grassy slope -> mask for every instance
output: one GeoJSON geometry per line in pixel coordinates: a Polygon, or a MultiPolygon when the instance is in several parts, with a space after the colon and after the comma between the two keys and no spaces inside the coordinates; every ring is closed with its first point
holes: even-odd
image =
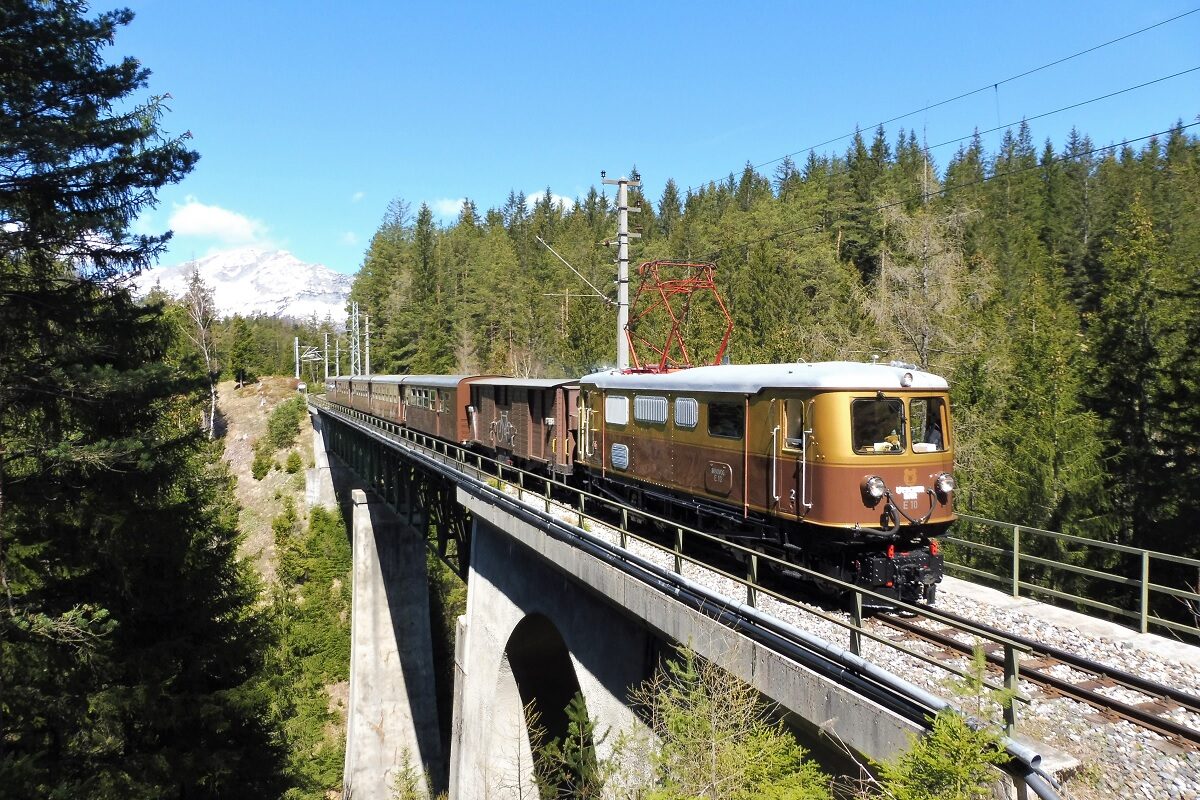
{"type": "MultiPolygon", "coordinates": [[[[225,456],[238,480],[236,493],[241,509],[239,523],[243,536],[242,555],[254,564],[264,582],[264,612],[273,614],[280,640],[271,658],[276,677],[272,699],[292,749],[293,788],[289,798],[326,798],[339,796],[348,694],[349,621],[348,574],[350,549],[339,513],[309,514],[306,508],[304,470],[290,475],[281,469],[272,469],[260,482],[251,475],[255,444],[266,436],[270,414],[282,403],[297,396],[290,378],[271,377],[237,390],[231,381],[219,385],[220,405],[225,424],[225,456]]],[[[304,469],[313,463],[312,427],[304,414],[294,447],[277,451],[274,459],[283,467],[291,450],[299,451],[304,469]]]]}

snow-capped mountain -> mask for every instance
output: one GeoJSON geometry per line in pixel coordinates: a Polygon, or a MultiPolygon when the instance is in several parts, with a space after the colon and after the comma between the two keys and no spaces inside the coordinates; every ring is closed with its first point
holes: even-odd
{"type": "Polygon", "coordinates": [[[219,317],[259,315],[308,319],[315,314],[318,320],[324,320],[327,314],[337,323],[346,319],[345,307],[352,280],[351,276],[340,274],[321,264],[304,263],[286,251],[271,251],[254,248],[240,248],[170,266],[156,267],[140,275],[136,281],[136,293],[145,295],[157,286],[171,296],[178,297],[186,292],[191,272],[195,268],[206,286],[212,290],[219,317]]]}

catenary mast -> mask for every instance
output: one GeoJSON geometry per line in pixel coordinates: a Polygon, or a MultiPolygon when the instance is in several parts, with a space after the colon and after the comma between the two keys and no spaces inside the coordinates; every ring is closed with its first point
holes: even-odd
{"type": "Polygon", "coordinates": [[[640,175],[635,171],[632,178],[607,179],[604,172],[601,173],[602,184],[618,186],[617,202],[618,222],[617,242],[618,250],[617,260],[618,266],[617,284],[618,288],[617,351],[617,369],[623,371],[628,370],[630,365],[629,351],[630,347],[627,329],[629,320],[629,239],[640,237],[639,233],[630,233],[628,225],[628,215],[629,211],[640,212],[640,208],[629,209],[628,190],[629,186],[640,187],[640,175]]]}

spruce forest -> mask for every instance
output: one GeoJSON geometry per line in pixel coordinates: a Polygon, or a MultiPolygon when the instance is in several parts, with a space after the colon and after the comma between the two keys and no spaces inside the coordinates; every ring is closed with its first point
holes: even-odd
{"type": "MultiPolygon", "coordinates": [[[[1066,142],[1037,144],[1029,125],[1005,132],[990,149],[978,134],[942,165],[931,159],[913,131],[859,133],[841,155],[810,154],[802,166],[784,157],[768,175],[748,164],[740,173],[686,191],[669,179],[657,200],[631,189],[631,205],[641,205],[631,262],[664,259],[715,262],[719,284],[736,324],[729,353],[735,363],[881,358],[915,363],[950,380],[956,420],[960,508],[982,516],[1180,554],[1200,554],[1200,501],[1192,490],[1200,479],[1200,359],[1200,146],[1191,124],[1166,122],[1157,135],[1117,145],[1099,145],[1077,131],[1066,142]]],[[[594,189],[571,205],[512,193],[502,207],[481,211],[469,199],[452,225],[438,226],[430,209],[394,199],[367,251],[350,298],[372,317],[373,372],[470,372],[555,376],[579,375],[614,363],[615,313],[536,239],[545,240],[596,286],[615,297],[614,198],[594,189]]],[[[716,340],[697,307],[692,341],[716,340]]]]}

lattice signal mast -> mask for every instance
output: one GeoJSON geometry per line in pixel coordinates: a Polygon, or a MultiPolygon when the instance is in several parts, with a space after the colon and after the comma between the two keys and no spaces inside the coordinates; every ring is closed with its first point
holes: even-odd
{"type": "MultiPolygon", "coordinates": [[[[642,263],[638,268],[639,284],[631,305],[633,311],[624,332],[633,362],[632,371],[664,372],[693,366],[684,333],[692,308],[693,297],[698,294],[710,293],[724,321],[724,330],[712,363],[721,364],[735,324],[715,283],[715,265],[711,263],[667,261],[660,260],[642,263]],[[669,325],[665,341],[660,347],[638,332],[639,324],[648,327],[651,321],[664,315],[669,325]]],[[[661,330],[661,324],[654,327],[661,330]]]]}

